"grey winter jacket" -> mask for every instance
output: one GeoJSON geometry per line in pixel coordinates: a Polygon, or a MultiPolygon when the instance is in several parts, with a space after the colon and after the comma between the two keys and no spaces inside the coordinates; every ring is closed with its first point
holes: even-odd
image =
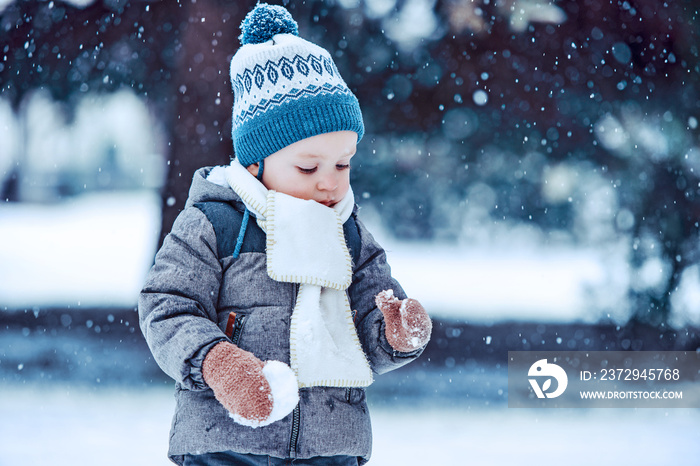
{"type": "MultiPolygon", "coordinates": [[[[206,178],[211,168],[202,168],[196,172],[185,209],[180,213],[157,255],[139,299],[140,326],[157,363],[176,383],[176,409],[171,429],[169,455],[174,462],[182,464],[182,454],[231,451],[289,458],[344,455],[359,456],[364,463],[371,453],[371,429],[364,389],[316,387],[300,389],[300,401],[296,410],[285,418],[270,425],[253,429],[234,422],[203,380],[201,367],[208,350],[217,343],[228,339],[225,331],[230,312],[235,312],[242,325],[234,334],[234,343],[263,360],[277,360],[289,364],[289,327],[298,284],[274,281],[267,276],[265,251],[242,251],[239,257],[218,257],[217,238],[212,225],[199,206],[210,201],[224,201],[242,212],[245,206],[232,190],[209,182],[206,178]]],[[[393,350],[385,338],[383,318],[373,299],[381,290],[392,289],[399,300],[406,297],[400,286],[392,277],[382,249],[356,217],[356,208],[352,215],[359,235],[360,251],[354,251],[353,280],[347,291],[352,309],[357,312],[355,322],[357,334],[373,371],[380,374],[399,367],[418,357],[422,350],[411,353],[399,353],[393,350]]]]}

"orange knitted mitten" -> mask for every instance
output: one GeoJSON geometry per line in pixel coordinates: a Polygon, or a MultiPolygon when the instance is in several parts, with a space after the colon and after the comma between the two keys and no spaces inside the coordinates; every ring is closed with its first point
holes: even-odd
{"type": "Polygon", "coordinates": [[[270,416],[273,406],[273,399],[270,386],[263,372],[264,363],[252,354],[228,342],[220,342],[207,353],[202,366],[204,380],[214,392],[216,399],[233,415],[255,423],[263,422],[270,416]]]}
{"type": "Polygon", "coordinates": [[[379,293],[375,298],[375,303],[384,315],[386,326],[385,333],[389,344],[396,350],[402,352],[410,352],[425,346],[429,341],[432,328],[432,322],[422,305],[415,299],[400,300],[395,297],[392,290],[386,290],[379,293]]]}

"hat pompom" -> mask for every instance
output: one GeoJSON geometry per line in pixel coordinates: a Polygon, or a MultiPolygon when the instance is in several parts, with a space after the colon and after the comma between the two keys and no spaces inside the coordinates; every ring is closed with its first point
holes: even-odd
{"type": "Polygon", "coordinates": [[[263,43],[269,41],[274,35],[287,33],[298,36],[298,25],[291,15],[283,6],[271,5],[264,3],[260,3],[251,11],[246,16],[241,25],[241,32],[239,39],[242,45],[263,43]]]}

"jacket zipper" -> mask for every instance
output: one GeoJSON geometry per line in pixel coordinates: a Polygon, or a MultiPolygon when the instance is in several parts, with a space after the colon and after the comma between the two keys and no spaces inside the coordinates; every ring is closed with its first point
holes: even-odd
{"type": "MultiPolygon", "coordinates": [[[[294,409],[292,417],[292,425],[290,442],[289,449],[289,456],[292,458],[296,458],[297,454],[297,446],[299,434],[300,426],[300,406],[301,400],[294,409]]],[[[291,309],[293,310],[296,305],[297,296],[299,291],[300,285],[295,283],[293,286],[292,301],[292,305],[291,309]]]]}
{"type": "Polygon", "coordinates": [[[289,454],[291,458],[296,458],[297,454],[297,445],[299,433],[300,425],[300,407],[298,403],[293,412],[293,418],[291,436],[290,441],[289,454]]]}
{"type": "Polygon", "coordinates": [[[240,338],[244,323],[247,317],[246,315],[239,315],[236,320],[231,338],[233,344],[237,345],[240,338]]]}

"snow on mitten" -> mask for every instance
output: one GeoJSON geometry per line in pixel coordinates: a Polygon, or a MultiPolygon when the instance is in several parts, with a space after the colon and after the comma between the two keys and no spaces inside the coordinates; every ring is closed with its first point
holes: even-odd
{"type": "Polygon", "coordinates": [[[392,290],[386,290],[379,293],[375,298],[375,303],[384,315],[386,326],[385,332],[388,341],[395,350],[402,352],[410,352],[426,345],[430,338],[432,323],[423,306],[416,299],[408,299],[400,300],[395,297],[392,290]]]}
{"type": "Polygon", "coordinates": [[[202,368],[204,380],[213,391],[216,398],[229,412],[232,419],[237,423],[255,428],[270,424],[287,416],[295,407],[298,402],[298,387],[296,377],[290,367],[280,361],[271,361],[263,362],[252,354],[228,342],[221,342],[213,347],[206,355],[202,368]]]}

